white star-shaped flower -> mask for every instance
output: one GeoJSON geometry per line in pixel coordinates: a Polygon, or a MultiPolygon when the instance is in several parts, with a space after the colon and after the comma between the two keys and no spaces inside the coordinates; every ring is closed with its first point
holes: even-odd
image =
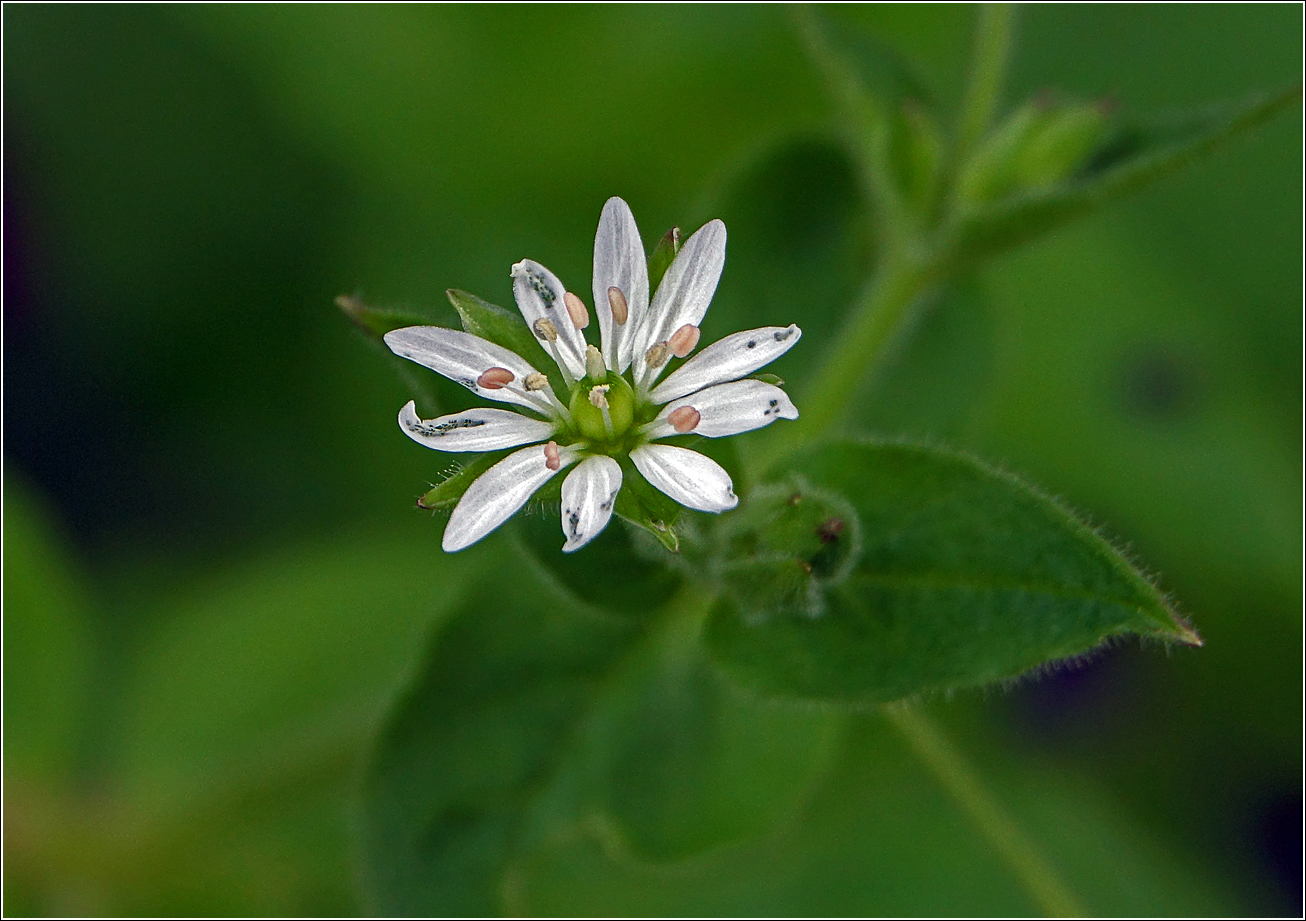
{"type": "Polygon", "coordinates": [[[686,241],[665,273],[650,304],[647,261],[638,228],[626,202],[614,196],[604,206],[595,240],[593,290],[602,347],[586,343],[589,310],[551,271],[528,259],[512,266],[515,299],[528,326],[557,364],[570,393],[561,402],[546,377],[513,351],[466,332],[429,325],[397,329],[384,336],[392,351],[454,380],[486,399],[512,405],[526,412],[483,407],[430,420],[420,420],[411,401],[399,413],[400,426],[414,441],[443,452],[482,452],[521,447],[473,481],[453,511],[441,541],[446,552],[458,551],[482,539],[512,516],[552,477],[575,464],[562,484],[563,551],[575,551],[597,536],[610,521],[623,478],[621,460],[627,458],[649,483],[688,509],[719,513],[738,503],[728,472],[704,454],[659,440],[690,433],[716,438],[760,428],[778,418],[795,419],[799,412],[781,388],[746,376],[784,354],[802,336],[798,326],[760,328],[730,335],[703,349],[659,382],[672,358],[686,359],[698,344],[700,324],[715,291],[725,260],[726,228],[720,220],[712,220],[686,241]]]}

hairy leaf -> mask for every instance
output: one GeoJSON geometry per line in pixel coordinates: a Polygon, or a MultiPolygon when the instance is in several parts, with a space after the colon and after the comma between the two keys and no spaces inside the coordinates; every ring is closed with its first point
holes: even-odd
{"type": "MultiPolygon", "coordinates": [[[[769,613],[729,600],[721,601],[708,624],[707,639],[717,661],[740,683],[769,695],[854,703],[887,701],[922,692],[977,685],[1009,677],[1049,661],[1083,653],[1112,636],[1131,633],[1184,643],[1201,643],[1194,632],[1178,620],[1160,593],[1106,542],[1062,506],[1015,477],[961,455],[911,445],[843,442],[810,450],[795,462],[795,474],[846,500],[859,517],[861,545],[846,576],[825,581],[819,604],[803,603],[769,613]]],[[[850,537],[847,527],[832,536],[835,544],[850,537]]]]}

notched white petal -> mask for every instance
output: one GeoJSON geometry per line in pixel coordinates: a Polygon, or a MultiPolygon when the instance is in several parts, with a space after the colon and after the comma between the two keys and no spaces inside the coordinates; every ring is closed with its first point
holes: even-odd
{"type": "Polygon", "coordinates": [[[418,326],[394,330],[385,334],[384,341],[395,354],[431,369],[489,400],[511,403],[553,415],[555,411],[549,398],[543,392],[528,392],[518,385],[539,372],[526,361],[510,350],[474,335],[462,331],[432,326],[418,326]]]}
{"type": "Polygon", "coordinates": [[[425,421],[417,415],[414,402],[410,401],[401,410],[398,418],[401,429],[413,440],[427,447],[449,452],[484,451],[502,450],[543,441],[553,433],[555,427],[550,423],[530,418],[515,412],[492,408],[478,408],[425,421]]]}
{"type": "Polygon", "coordinates": [[[574,552],[596,537],[609,524],[615,502],[622,483],[622,472],[619,464],[609,456],[595,455],[584,460],[565,478],[562,489],[562,528],[566,541],[563,547],[563,552],[574,552]]]}
{"type": "Polygon", "coordinates": [[[515,300],[528,326],[541,341],[542,345],[558,359],[575,378],[584,374],[584,338],[579,329],[569,319],[565,300],[566,290],[559,279],[548,269],[533,260],[525,259],[513,265],[511,273],[515,300]]]}
{"type": "Polygon", "coordinates": [[[603,357],[608,366],[624,373],[632,361],[635,334],[643,320],[648,307],[649,285],[645,251],[633,214],[625,201],[616,196],[605,202],[595,239],[593,277],[594,306],[599,318],[603,357]],[[619,289],[627,311],[626,319],[615,323],[609,291],[612,287],[619,289]]]}
{"type": "Polygon", "coordinates": [[[513,453],[490,468],[472,483],[454,509],[443,535],[442,546],[446,552],[456,552],[482,539],[502,524],[525,504],[534,493],[560,469],[574,462],[579,454],[571,447],[560,447],[557,467],[551,466],[546,458],[546,445],[533,445],[513,453]]]}
{"type": "Polygon", "coordinates": [[[648,438],[655,439],[682,433],[675,423],[686,418],[685,410],[691,408],[697,412],[698,418],[692,428],[693,433],[709,437],[723,437],[737,434],[766,426],[776,419],[798,419],[798,411],[784,390],[766,382],[754,380],[742,380],[712,386],[671,402],[661,411],[648,430],[648,438]]]}
{"type": "Polygon", "coordinates": [[[715,384],[736,380],[768,364],[788,351],[801,337],[801,331],[795,324],[787,327],[766,327],[732,334],[705,348],[687,361],[650,392],[649,399],[656,404],[665,403],[715,384]]]}
{"type": "Polygon", "coordinates": [[[724,265],[727,233],[724,223],[713,219],[687,240],[667,270],[659,285],[639,333],[635,359],[638,373],[644,373],[640,358],[654,343],[667,340],[684,325],[700,326],[716,289],[724,265]]]}
{"type": "Polygon", "coordinates": [[[719,464],[698,452],[674,446],[661,444],[646,444],[632,451],[630,457],[636,467],[649,483],[682,505],[698,510],[718,513],[735,507],[738,503],[730,476],[719,464]]]}

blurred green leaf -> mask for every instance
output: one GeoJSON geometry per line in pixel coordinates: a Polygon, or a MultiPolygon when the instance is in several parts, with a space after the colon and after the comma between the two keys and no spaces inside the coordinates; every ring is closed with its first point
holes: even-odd
{"type": "Polygon", "coordinates": [[[555,360],[548,356],[518,311],[505,309],[466,292],[456,289],[449,289],[446,294],[460,316],[465,331],[509,349],[528,361],[533,367],[550,377],[556,392],[565,393],[567,388],[561,388],[555,360]]]}
{"type": "MultiPolygon", "coordinates": [[[[629,916],[1031,916],[1043,913],[992,846],[880,716],[856,717],[849,741],[835,767],[791,822],[774,834],[667,866],[632,861],[606,847],[600,829],[577,829],[573,835],[545,843],[513,862],[505,889],[508,913],[532,916],[624,917],[629,916]]],[[[1227,912],[1233,903],[1172,844],[1145,834],[1097,790],[1070,777],[1008,758],[984,776],[1090,915],[1200,915],[1227,912]]]]}
{"type": "MultiPolygon", "coordinates": [[[[717,607],[706,631],[715,659],[738,681],[765,694],[845,702],[889,701],[915,693],[981,684],[1012,676],[1045,662],[1082,653],[1115,635],[1133,633],[1186,643],[1201,642],[1191,630],[1176,620],[1164,597],[1113,548],[1061,506],[1015,477],[967,457],[909,445],[843,442],[809,451],[794,463],[795,473],[844,498],[858,513],[862,543],[852,572],[827,587],[818,614],[802,608],[767,617],[752,616],[727,601],[717,607]]],[[[835,539],[853,539],[848,528],[835,539]]]]}
{"type": "Polygon", "coordinates": [[[829,765],[839,739],[842,716],[836,712],[763,701],[738,689],[712,667],[699,640],[699,619],[674,621],[661,630],[607,682],[582,728],[580,750],[568,768],[577,775],[564,781],[564,786],[576,786],[577,810],[585,823],[602,835],[607,845],[630,856],[661,861],[676,860],[767,831],[798,808],[829,765]]]}
{"type": "Polygon", "coordinates": [[[4,521],[4,768],[8,777],[54,784],[67,780],[73,765],[88,708],[94,665],[90,607],[77,570],[64,555],[61,540],[37,504],[10,475],[5,479],[3,511],[4,521]]]}
{"type": "Polygon", "coordinates": [[[378,912],[395,915],[485,915],[500,912],[501,873],[534,795],[549,781],[561,749],[605,675],[636,635],[634,621],[602,616],[545,585],[527,569],[487,572],[474,602],[437,632],[419,677],[391,715],[379,739],[363,788],[362,854],[378,912]]]}
{"type": "Polygon", "coordinates": [[[951,233],[953,259],[964,263],[1010,249],[1084,215],[1208,155],[1225,142],[1301,102],[1301,87],[1297,86],[1272,94],[1261,94],[1239,104],[1225,106],[1189,120],[1185,130],[1138,140],[1119,153],[1097,161],[1089,172],[1045,191],[1028,191],[989,205],[963,211],[951,233]]]}
{"type": "Polygon", "coordinates": [[[638,614],[656,609],[669,600],[682,580],[666,566],[667,550],[658,544],[643,548],[636,545],[637,535],[624,523],[612,520],[601,534],[583,547],[584,552],[564,553],[561,549],[564,539],[558,503],[552,501],[547,509],[516,516],[513,523],[527,552],[572,593],[590,603],[616,613],[638,614]]]}
{"type": "Polygon", "coordinates": [[[477,570],[477,561],[444,555],[421,515],[416,519],[397,533],[365,534],[356,539],[291,550],[217,576],[160,605],[168,615],[139,650],[124,693],[120,749],[113,760],[129,799],[151,812],[196,808],[206,799],[276,779],[352,752],[373,728],[413,660],[428,625],[456,607],[477,570]]]}
{"type": "Polygon", "coordinates": [[[364,855],[379,911],[390,914],[487,914],[505,911],[505,871],[520,850],[565,835],[578,825],[601,829],[607,841],[633,857],[674,859],[771,828],[800,804],[829,761],[842,719],[838,714],[759,701],[729,685],[708,665],[697,637],[707,601],[701,590],[683,592],[658,616],[614,617],[597,610],[519,564],[486,579],[474,605],[438,632],[421,676],[396,711],[378,744],[364,790],[364,855]]]}

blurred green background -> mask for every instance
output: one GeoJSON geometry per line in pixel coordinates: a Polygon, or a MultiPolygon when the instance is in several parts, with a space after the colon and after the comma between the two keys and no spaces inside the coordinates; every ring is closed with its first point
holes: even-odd
{"type": "MultiPolygon", "coordinates": [[[[829,106],[781,7],[20,6],[4,8],[4,910],[11,914],[331,914],[367,911],[352,844],[356,781],[375,723],[418,660],[430,625],[475,599],[497,545],[451,559],[439,551],[440,526],[411,507],[446,462],[401,437],[393,417],[409,395],[386,361],[331,305],[337,294],[440,310],[451,285],[508,304],[510,264],[530,255],[587,292],[595,221],[608,195],[629,200],[646,239],[718,216],[730,227],[730,255],[703,341],[745,326],[799,322],[806,338],[777,373],[798,380],[827,346],[873,252],[850,163],[829,132],[829,106]]],[[[1074,844],[1055,804],[1072,795],[1092,802],[1094,826],[1135,856],[1087,878],[1115,880],[1120,913],[1300,913],[1302,766],[1301,425],[1301,117],[1293,114],[1236,141],[1211,161],[990,265],[957,285],[922,319],[909,346],[864,385],[856,428],[959,445],[1027,474],[1129,547],[1204,634],[1203,650],[1117,647],[1012,686],[928,705],[999,779],[998,796],[1074,844]],[[1044,778],[1032,789],[1013,766],[1044,778]]],[[[1066,99],[1109,98],[1128,115],[1187,109],[1298,81],[1303,60],[1298,6],[1138,6],[1022,8],[1007,103],[1051,90],[1066,99]]],[[[834,841],[812,842],[809,862],[827,902],[722,894],[703,911],[920,913],[903,891],[930,855],[890,849],[898,814],[875,794],[910,783],[897,760],[857,775],[858,751],[886,746],[868,721],[843,754],[815,809],[842,815],[841,782],[870,804],[834,841]],[[903,873],[884,890],[859,880],[859,861],[888,860],[903,873]]],[[[973,8],[873,6],[831,9],[832,18],[908,61],[944,114],[956,103],[969,55],[973,8]]],[[[988,857],[961,860],[939,905],[987,911],[988,857]]],[[[959,819],[915,787],[922,826],[946,849],[959,819]]],[[[541,885],[536,911],[565,910],[568,881],[583,860],[541,885]]],[[[436,394],[451,409],[466,396],[444,386],[436,394]]]]}

